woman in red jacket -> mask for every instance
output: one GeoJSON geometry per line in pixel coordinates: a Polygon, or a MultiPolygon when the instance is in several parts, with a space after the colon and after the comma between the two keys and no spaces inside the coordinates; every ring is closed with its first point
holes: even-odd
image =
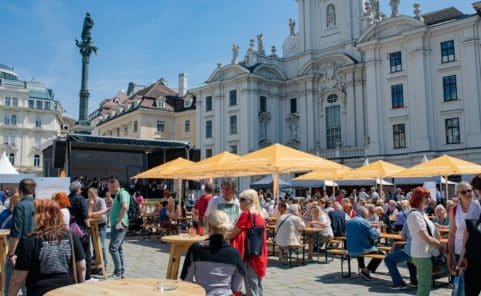
{"type": "Polygon", "coordinates": [[[259,256],[248,256],[246,253],[246,231],[255,226],[256,228],[260,227],[265,229],[265,221],[262,212],[257,191],[249,189],[242,192],[239,197],[240,207],[242,212],[233,230],[227,237],[233,240],[231,242],[234,248],[238,249],[245,263],[247,274],[245,277],[245,284],[247,296],[258,296],[262,295],[262,279],[266,274],[267,265],[266,232],[263,232],[261,249],[259,256]]]}

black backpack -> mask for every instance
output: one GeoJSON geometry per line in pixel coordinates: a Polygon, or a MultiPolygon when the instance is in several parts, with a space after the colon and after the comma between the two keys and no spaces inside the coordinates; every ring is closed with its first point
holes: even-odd
{"type": "MultiPolygon", "coordinates": [[[[139,204],[135,198],[129,194],[130,198],[130,202],[129,207],[127,212],[129,223],[136,221],[140,216],[140,208],[139,204]]],[[[118,201],[120,202],[120,191],[119,194],[117,196],[118,201]]]]}

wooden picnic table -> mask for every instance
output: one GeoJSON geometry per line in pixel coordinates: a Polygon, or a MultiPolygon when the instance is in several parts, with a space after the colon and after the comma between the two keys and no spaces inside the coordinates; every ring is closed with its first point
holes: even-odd
{"type": "Polygon", "coordinates": [[[388,233],[381,233],[380,238],[382,238],[390,240],[396,240],[401,241],[403,240],[402,236],[398,234],[388,233]]]}
{"type": "Polygon", "coordinates": [[[172,244],[171,245],[168,265],[166,277],[168,279],[176,280],[178,276],[179,267],[181,256],[186,253],[189,247],[193,244],[200,241],[204,240],[208,238],[207,234],[202,236],[198,235],[180,234],[176,235],[164,236],[160,239],[164,242],[172,244]]]}
{"type": "Polygon", "coordinates": [[[199,285],[189,282],[173,280],[146,278],[127,278],[120,280],[111,280],[85,283],[67,286],[53,290],[45,294],[45,296],[62,296],[66,295],[73,296],[95,295],[118,296],[124,296],[139,295],[152,296],[157,295],[202,296],[206,295],[205,290],[199,285]]]}

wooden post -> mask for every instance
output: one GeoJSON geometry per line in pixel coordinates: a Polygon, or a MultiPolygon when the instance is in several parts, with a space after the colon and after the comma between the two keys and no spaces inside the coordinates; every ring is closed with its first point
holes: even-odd
{"type": "Polygon", "coordinates": [[[99,229],[99,220],[95,219],[91,219],[90,221],[91,227],[91,238],[93,243],[93,247],[95,254],[95,260],[92,260],[92,269],[101,269],[103,277],[104,276],[106,276],[106,272],[105,267],[103,255],[101,243],[99,229]]]}

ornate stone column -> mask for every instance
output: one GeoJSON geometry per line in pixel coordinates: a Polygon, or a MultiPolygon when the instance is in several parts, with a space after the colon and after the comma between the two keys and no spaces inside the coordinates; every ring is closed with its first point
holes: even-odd
{"type": "Polygon", "coordinates": [[[88,12],[86,14],[84,21],[83,28],[81,36],[82,40],[81,42],[76,39],[76,45],[79,49],[82,56],[82,77],[80,94],[79,111],[79,119],[77,123],[78,125],[87,126],[89,125],[88,116],[88,101],[89,95],[88,84],[89,62],[92,52],[96,54],[98,49],[94,44],[91,35],[91,30],[94,25],[93,20],[88,12]]]}

